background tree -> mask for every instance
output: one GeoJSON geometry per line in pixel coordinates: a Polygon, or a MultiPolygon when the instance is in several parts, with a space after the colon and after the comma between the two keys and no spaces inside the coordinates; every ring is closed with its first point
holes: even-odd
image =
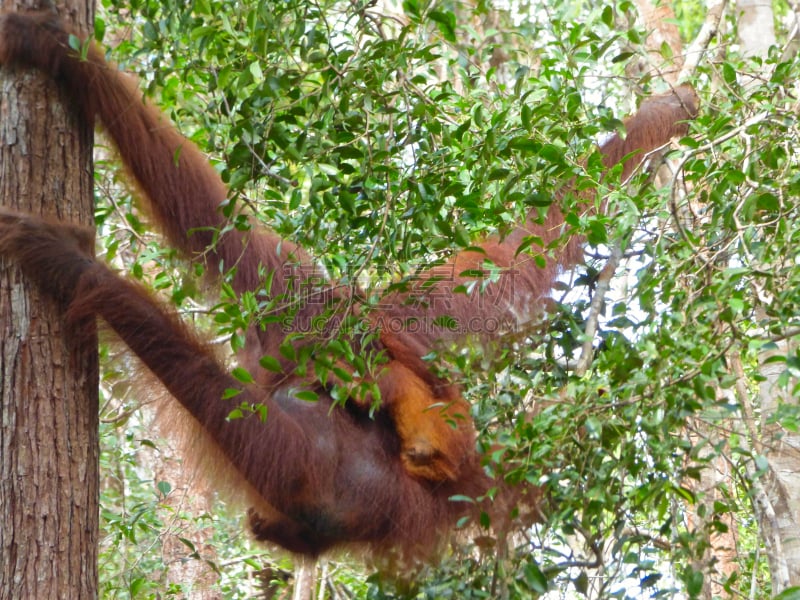
{"type": "MultiPolygon", "coordinates": [[[[97,348],[91,335],[78,339],[65,325],[61,308],[42,298],[12,263],[0,260],[0,440],[0,598],[92,598],[97,596],[98,493],[97,348]]],[[[89,225],[93,221],[92,131],[76,125],[70,109],[63,105],[53,83],[37,73],[0,69],[0,202],[5,207],[89,225]]],[[[59,4],[61,16],[87,32],[93,23],[94,7],[88,0],[69,0],[59,4]]],[[[41,2],[3,0],[2,11],[22,11],[45,6],[41,2]]]]}
{"type": "MultiPolygon", "coordinates": [[[[231,203],[244,204],[267,225],[308,247],[334,278],[374,284],[376,302],[387,283],[407,276],[488,232],[502,231],[535,207],[544,211],[568,181],[606,210],[586,213],[586,197],[564,199],[569,231],[587,238],[587,266],[566,274],[543,327],[524,332],[483,354],[468,346],[437,357],[462,376],[485,447],[499,448],[488,466],[510,480],[540,484],[548,497],[547,523],[498,537],[488,529],[466,532],[435,567],[424,568],[403,583],[379,577],[346,556],[322,564],[323,593],[379,598],[580,596],[607,597],[745,595],[756,598],[796,594],[798,550],[792,532],[797,507],[797,338],[798,324],[796,101],[797,61],[793,54],[795,14],[788,7],[775,7],[775,44],[768,49],[750,47],[739,26],[744,7],[721,2],[617,3],[612,5],[420,2],[361,4],[336,0],[228,3],[206,0],[193,3],[142,1],[107,6],[97,31],[115,31],[117,59],[143,75],[148,90],[190,137],[209,151],[232,190],[231,203]],[[619,183],[617,173],[602,179],[595,143],[615,129],[639,96],[653,93],[688,75],[701,95],[702,113],[667,165],[619,183]],[[675,27],[662,27],[671,9],[675,27]]],[[[218,501],[195,513],[178,477],[163,469],[153,486],[151,462],[168,448],[149,436],[147,413],[136,409],[149,399],[132,387],[128,360],[112,356],[102,380],[106,472],[102,582],[108,596],[213,595],[244,598],[250,591],[243,574],[257,564],[272,590],[285,585],[286,559],[267,557],[251,546],[214,543],[239,529],[222,515],[218,501]],[[210,570],[194,579],[174,575],[189,560],[210,570]],[[207,577],[219,572],[214,591],[207,589],[207,577]]],[[[107,259],[153,285],[222,344],[239,345],[245,330],[264,310],[253,297],[238,298],[224,287],[220,298],[198,296],[196,281],[147,231],[130,196],[118,184],[113,159],[99,169],[101,248],[107,259]]]]}

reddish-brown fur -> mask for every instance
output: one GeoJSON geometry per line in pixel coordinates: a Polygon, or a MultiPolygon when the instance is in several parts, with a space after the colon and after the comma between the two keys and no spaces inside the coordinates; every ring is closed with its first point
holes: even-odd
{"type": "Polygon", "coordinates": [[[274,542],[292,551],[316,554],[336,544],[366,542],[382,553],[401,547],[410,557],[428,553],[444,531],[466,512],[466,504],[448,501],[453,494],[480,495],[488,482],[473,451],[466,456],[468,476],[457,482],[435,484],[409,476],[398,459],[399,441],[392,423],[383,414],[372,420],[363,411],[331,408],[331,399],[324,396],[316,404],[298,400],[285,387],[268,394],[258,386],[244,388],[236,400],[267,405],[269,411],[265,423],[256,417],[227,421],[232,403],[220,399],[227,388],[242,388],[174,314],[161,307],[143,288],[114,274],[109,268],[91,258],[85,240],[92,239],[75,228],[25,216],[0,212],[0,254],[13,256],[41,289],[69,307],[69,320],[77,326],[96,315],[103,319],[202,425],[209,436],[272,511],[251,514],[251,524],[258,539],[274,542]]]}
{"type": "MultiPolygon", "coordinates": [[[[260,505],[251,514],[251,526],[259,539],[272,541],[292,551],[314,554],[341,543],[365,542],[382,551],[397,547],[415,556],[426,553],[467,506],[448,500],[454,494],[478,496],[489,484],[474,447],[474,433],[465,403],[455,385],[432,373],[422,358],[438,341],[465,335],[429,326],[381,331],[373,349],[385,351],[388,360],[377,380],[383,406],[374,419],[367,416],[362,398],[331,411],[332,400],[319,382],[294,376],[294,366],[276,351],[286,334],[282,323],[267,323],[251,331],[239,360],[256,375],[258,384],[243,390],[238,399],[268,406],[266,424],[254,417],[227,422],[231,404],[221,399],[225,389],[239,386],[185,326],[142,289],[118,277],[79,248],[75,229],[8,213],[0,218],[0,252],[14,256],[43,289],[66,304],[75,323],[96,315],[107,322],[193,416],[254,492],[260,505]],[[320,392],[320,402],[307,404],[293,397],[291,391],[299,382],[320,392]],[[258,369],[258,359],[266,354],[282,360],[283,374],[258,369]]],[[[223,183],[196,147],[182,137],[155,108],[142,101],[135,83],[107,64],[99,50],[90,44],[86,61],[68,48],[68,35],[53,15],[36,13],[0,16],[0,64],[35,67],[51,75],[60,84],[83,120],[101,120],[146,199],[154,218],[171,243],[215,273],[236,265],[234,288],[240,292],[263,287],[260,271],[273,272],[271,296],[291,298],[294,276],[310,263],[302,249],[265,230],[213,232],[227,224],[219,209],[227,194],[223,183]]],[[[491,238],[475,249],[458,253],[447,266],[453,276],[437,279],[438,270],[421,276],[431,287],[390,294],[384,307],[366,316],[375,325],[419,320],[428,325],[446,315],[462,325],[474,317],[514,325],[527,320],[546,296],[559,268],[581,260],[580,240],[575,238],[541,269],[527,254],[515,255],[524,235],[537,235],[547,244],[559,237],[564,218],[554,204],[543,223],[528,221],[502,240],[491,238]],[[480,302],[454,289],[475,278],[461,275],[466,269],[480,269],[486,259],[503,269],[499,281],[487,287],[491,302],[480,302]]],[[[684,121],[694,116],[696,99],[691,88],[682,85],[671,94],[645,100],[638,114],[626,121],[627,137],[615,136],[601,148],[609,166],[638,151],[623,167],[624,176],[640,163],[642,154],[687,131],[684,121]]],[[[306,303],[294,317],[304,322],[346,299],[331,288],[320,290],[326,302],[306,303]]],[[[469,326],[478,335],[494,333],[469,326]]]]}

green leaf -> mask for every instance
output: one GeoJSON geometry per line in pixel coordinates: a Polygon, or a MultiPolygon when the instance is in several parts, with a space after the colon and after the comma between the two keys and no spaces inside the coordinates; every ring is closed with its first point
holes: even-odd
{"type": "Polygon", "coordinates": [[[294,397],[300,400],[307,402],[317,402],[319,398],[317,393],[313,391],[309,390],[301,390],[294,392],[294,397]]]}
{"type": "Polygon", "coordinates": [[[140,577],[136,577],[131,579],[129,586],[130,596],[135,597],[143,590],[147,582],[146,578],[140,577]]]}
{"type": "Polygon", "coordinates": [[[261,83],[264,79],[264,75],[259,61],[255,61],[250,64],[249,69],[255,83],[261,83]]]}
{"type": "Polygon", "coordinates": [[[609,28],[613,27],[614,23],[614,14],[612,6],[605,6],[602,12],[601,20],[609,28]]]}
{"type": "Polygon", "coordinates": [[[456,42],[456,15],[451,11],[445,11],[433,10],[428,15],[430,19],[436,22],[439,30],[447,41],[454,43],[456,42]]]}
{"type": "Polygon", "coordinates": [[[737,82],[737,75],[736,71],[732,65],[727,62],[723,62],[722,67],[722,73],[724,81],[729,85],[735,85],[737,82]]]}
{"type": "Polygon", "coordinates": [[[263,355],[259,360],[259,365],[263,368],[269,371],[274,372],[280,372],[283,370],[280,361],[274,357],[270,355],[263,355]]]}
{"type": "Polygon", "coordinates": [[[777,595],[773,597],[773,600],[800,600],[800,586],[793,586],[783,590],[782,592],[777,595]]]}
{"type": "Polygon", "coordinates": [[[548,582],[546,577],[537,564],[530,558],[525,564],[523,570],[525,580],[529,587],[535,592],[539,594],[545,594],[548,590],[548,582]]]}
{"type": "Polygon", "coordinates": [[[232,372],[233,377],[242,383],[249,384],[254,382],[253,378],[249,371],[244,368],[240,367],[235,367],[232,372]]]}
{"type": "Polygon", "coordinates": [[[631,58],[631,57],[636,56],[634,52],[625,51],[620,53],[612,58],[611,62],[614,64],[624,62],[631,58]]]}
{"type": "Polygon", "coordinates": [[[157,484],[157,488],[160,493],[161,497],[164,498],[169,495],[172,489],[171,484],[166,481],[159,481],[157,484]]]}
{"type": "Polygon", "coordinates": [[[68,39],[68,44],[71,49],[79,53],[82,53],[82,42],[80,38],[73,34],[69,34],[68,39]]]}
{"type": "Polygon", "coordinates": [[[699,596],[701,594],[703,587],[704,575],[701,571],[697,571],[689,568],[685,576],[685,580],[687,591],[690,597],[694,598],[699,596]]]}
{"type": "Polygon", "coordinates": [[[583,595],[586,595],[588,591],[589,581],[588,575],[585,571],[581,571],[573,580],[573,584],[578,592],[583,595]]]}
{"type": "Polygon", "coordinates": [[[226,388],[222,395],[222,400],[227,400],[236,397],[242,393],[242,389],[232,388],[226,388]]]}

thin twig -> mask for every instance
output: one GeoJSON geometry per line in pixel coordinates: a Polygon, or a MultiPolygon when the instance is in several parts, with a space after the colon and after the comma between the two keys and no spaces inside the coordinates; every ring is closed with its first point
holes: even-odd
{"type": "Polygon", "coordinates": [[[594,352],[593,347],[594,337],[598,329],[599,316],[607,294],[610,289],[610,283],[620,263],[623,253],[622,242],[616,239],[611,248],[611,253],[609,258],[598,277],[595,290],[585,328],[584,337],[581,353],[575,372],[578,378],[586,373],[593,359],[594,352]]]}

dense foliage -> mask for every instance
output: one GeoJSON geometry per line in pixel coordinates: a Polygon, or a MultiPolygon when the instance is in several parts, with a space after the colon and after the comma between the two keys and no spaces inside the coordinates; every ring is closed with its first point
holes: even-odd
{"type": "MultiPolygon", "coordinates": [[[[104,1],[97,36],[115,46],[111,57],[142,76],[151,95],[188,136],[207,150],[232,190],[230,202],[247,204],[263,223],[307,247],[334,278],[379,286],[520,220],[534,206],[544,211],[567,182],[589,202],[607,201],[605,213],[585,216],[575,193],[564,198],[570,233],[587,237],[588,265],[565,274],[546,328],[497,345],[490,356],[464,348],[447,358],[463,377],[484,444],[494,444],[506,478],[541,485],[549,498],[547,523],[500,540],[463,541],[439,564],[403,582],[385,581],[346,556],[327,564],[326,584],[367,598],[528,598],[536,594],[620,596],[699,594],[712,578],[725,589],[769,595],[769,578],[751,504],[753,489],[766,466],[762,451],[764,430],[797,431],[798,413],[793,402],[779,402],[766,411],[758,397],[759,362],[768,352],[789,399],[800,364],[793,342],[800,312],[796,194],[799,190],[795,88],[800,64],[776,50],[763,62],[736,55],[732,19],[691,78],[702,99],[702,114],[658,178],[644,172],[621,188],[613,173],[603,181],[595,144],[619,126],[635,97],[663,90],[667,84],[653,71],[630,68],[653,60],[643,47],[647,34],[627,0],[600,9],[577,1],[558,7],[525,4],[511,12],[488,3],[406,0],[402,6],[336,1],[104,1]],[[597,333],[586,339],[601,268],[615,255],[621,258],[611,292],[604,296],[597,333]],[[732,571],[710,549],[722,535],[736,541],[732,571]],[[590,368],[575,370],[590,341],[590,368]]],[[[164,597],[198,590],[197,580],[174,583],[162,557],[208,565],[223,597],[246,597],[252,587],[247,575],[270,564],[273,574],[291,566],[254,548],[219,506],[182,497],[179,469],[153,468],[169,448],[149,433],[145,401],[126,384],[134,367],[119,358],[108,360],[105,447],[107,483],[103,498],[106,540],[101,572],[108,597],[164,597]]],[[[162,292],[210,334],[235,346],[262,308],[251,298],[203,298],[196,278],[147,230],[112,161],[99,161],[98,223],[106,256],[162,292]]],[[[687,44],[701,27],[693,2],[678,5],[681,34],[687,44]]]]}

